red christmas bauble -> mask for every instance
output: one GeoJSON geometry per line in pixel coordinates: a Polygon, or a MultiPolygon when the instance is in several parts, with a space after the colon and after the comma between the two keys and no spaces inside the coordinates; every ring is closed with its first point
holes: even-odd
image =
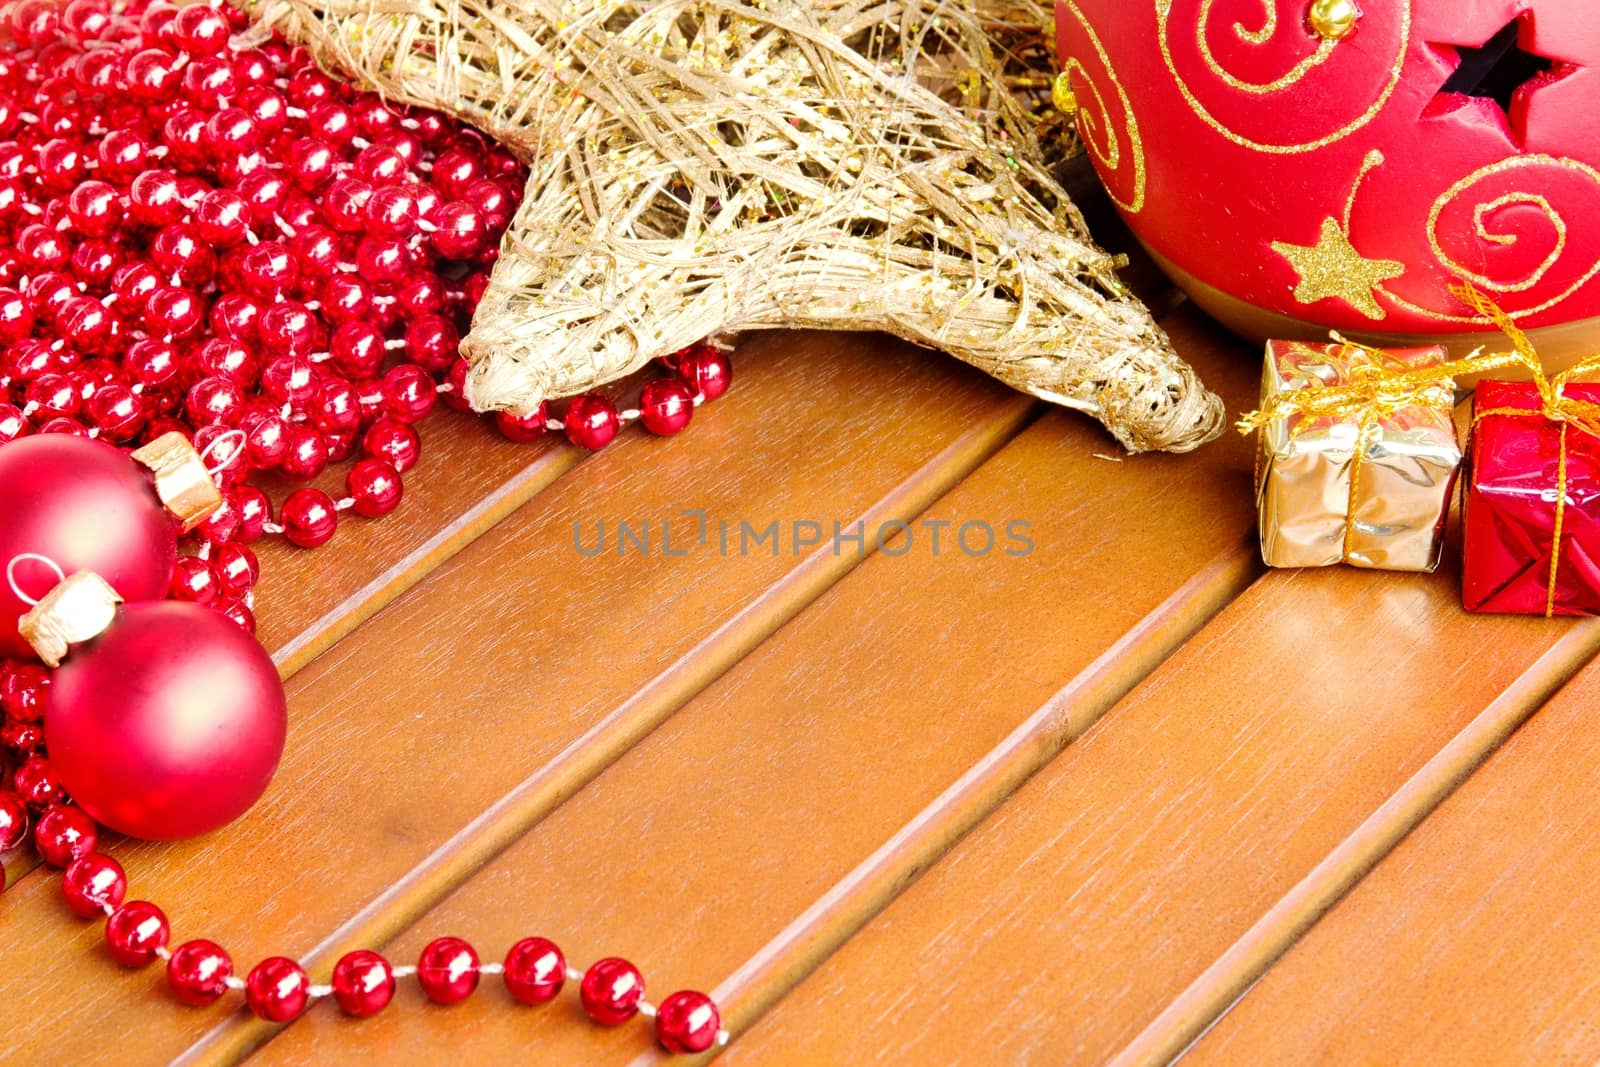
{"type": "Polygon", "coordinates": [[[1058,50],[1088,153],[1128,224],[1175,279],[1206,309],[1247,336],[1325,336],[1329,327],[1383,343],[1477,342],[1492,327],[1448,291],[1451,283],[1468,279],[1534,333],[1547,360],[1593,350],[1600,333],[1600,228],[1592,223],[1600,200],[1600,118],[1591,103],[1600,80],[1600,23],[1589,0],[1298,0],[1061,0],[1056,4],[1058,50]]]}
{"type": "Polygon", "coordinates": [[[252,637],[221,614],[190,602],[126,603],[104,634],[73,649],[54,676],[45,733],[51,763],[71,797],[99,823],[134,837],[162,840],[191,836],[220,827],[246,811],[265,790],[278,765],[286,735],[286,701],[281,681],[268,655],[252,637]]]}
{"type": "MultiPolygon", "coordinates": [[[[31,553],[51,558],[69,575],[81,570],[94,570],[128,602],[165,597],[176,558],[177,525],[159,500],[148,472],[115,447],[86,438],[61,433],[22,437],[0,447],[0,657],[35,660],[35,653],[18,632],[17,621],[31,606],[18,597],[4,577],[5,566],[20,555],[31,553]]],[[[12,570],[17,584],[25,593],[40,599],[57,582],[57,575],[44,564],[24,558],[12,570]]]]}

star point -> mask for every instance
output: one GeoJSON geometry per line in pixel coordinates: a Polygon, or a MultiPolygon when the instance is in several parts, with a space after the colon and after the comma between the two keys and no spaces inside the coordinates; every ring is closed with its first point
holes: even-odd
{"type": "Polygon", "coordinates": [[[1377,303],[1374,293],[1384,282],[1401,277],[1405,272],[1404,264],[1397,261],[1365,258],[1356,250],[1336,218],[1328,217],[1323,221],[1317,243],[1308,247],[1285,242],[1272,242],[1271,248],[1288,261],[1300,278],[1293,292],[1298,303],[1308,305],[1329,298],[1341,299],[1370,319],[1378,320],[1386,317],[1386,311],[1377,303]]]}

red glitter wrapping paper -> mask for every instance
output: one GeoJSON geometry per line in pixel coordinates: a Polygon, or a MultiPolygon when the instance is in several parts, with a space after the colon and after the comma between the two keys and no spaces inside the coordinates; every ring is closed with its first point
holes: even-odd
{"type": "MultiPolygon", "coordinates": [[[[1587,615],[1600,613],[1600,438],[1569,423],[1564,426],[1543,416],[1540,394],[1532,383],[1483,382],[1474,396],[1474,428],[1468,452],[1463,518],[1463,602],[1468,611],[1491,613],[1587,615]],[[1527,410],[1529,415],[1491,413],[1508,409],[1527,410]],[[1565,480],[1565,505],[1561,507],[1558,486],[1565,480]],[[1551,554],[1557,559],[1552,583],[1551,554]],[[1559,545],[1555,535],[1560,514],[1559,545]]],[[[1567,400],[1600,405],[1600,384],[1569,384],[1563,392],[1567,400]]]]}

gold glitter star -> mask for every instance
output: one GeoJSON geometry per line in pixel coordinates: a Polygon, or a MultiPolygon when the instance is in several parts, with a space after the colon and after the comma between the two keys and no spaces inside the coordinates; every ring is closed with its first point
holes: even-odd
{"type": "Polygon", "coordinates": [[[1283,242],[1273,242],[1271,247],[1294,267],[1300,279],[1294,291],[1295,300],[1304,305],[1330,298],[1341,299],[1371,319],[1386,318],[1386,312],[1375,300],[1373,291],[1384,282],[1400,277],[1405,271],[1404,264],[1396,261],[1367,259],[1355,250],[1336,219],[1329,217],[1323,221],[1318,244],[1311,246],[1301,246],[1283,242]]]}

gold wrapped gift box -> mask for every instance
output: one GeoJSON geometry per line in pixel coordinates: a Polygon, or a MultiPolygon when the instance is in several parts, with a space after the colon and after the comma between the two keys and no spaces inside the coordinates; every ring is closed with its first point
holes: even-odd
{"type": "Polygon", "coordinates": [[[1431,571],[1437,565],[1452,491],[1462,458],[1453,420],[1454,382],[1447,377],[1426,381],[1426,370],[1444,364],[1448,355],[1442,347],[1381,351],[1343,343],[1315,344],[1272,340],[1267,346],[1260,413],[1251,417],[1259,429],[1256,485],[1263,561],[1274,567],[1324,566],[1341,563],[1388,570],[1431,571]]]}

